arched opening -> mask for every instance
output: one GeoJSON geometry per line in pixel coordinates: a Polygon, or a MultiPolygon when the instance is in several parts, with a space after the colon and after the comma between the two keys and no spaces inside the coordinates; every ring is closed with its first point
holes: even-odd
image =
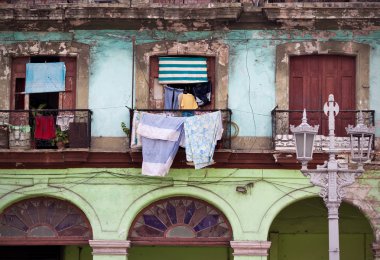
{"type": "Polygon", "coordinates": [[[186,197],[173,197],[166,199],[160,200],[143,209],[136,217],[131,227],[128,238],[131,242],[132,246],[128,251],[129,255],[128,259],[137,260],[153,259],[158,255],[163,259],[175,260],[180,258],[183,260],[191,259],[208,260],[223,260],[232,259],[229,243],[232,239],[232,229],[227,219],[222,212],[213,206],[203,201],[197,199],[186,197]]]}
{"type": "MultiPolygon", "coordinates": [[[[268,240],[272,242],[268,260],[284,260],[286,259],[299,260],[309,259],[307,260],[328,259],[328,225],[327,210],[323,201],[321,198],[310,198],[293,203],[281,211],[274,220],[270,228],[268,240]]],[[[340,244],[341,259],[350,260],[356,260],[358,259],[367,260],[374,259],[371,250],[371,245],[374,240],[373,231],[369,222],[360,210],[350,204],[343,202],[340,207],[339,212],[340,244]]]]}
{"type": "Polygon", "coordinates": [[[0,215],[0,251],[1,259],[8,260],[20,259],[29,260],[67,260],[92,259],[91,252],[88,242],[92,237],[92,230],[88,220],[82,211],[70,202],[48,197],[37,197],[20,201],[11,205],[2,211],[0,215]]]}

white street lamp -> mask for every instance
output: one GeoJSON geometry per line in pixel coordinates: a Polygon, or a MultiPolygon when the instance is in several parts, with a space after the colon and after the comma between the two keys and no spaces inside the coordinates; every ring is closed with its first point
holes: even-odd
{"type": "Polygon", "coordinates": [[[360,111],[357,127],[349,126],[346,129],[351,139],[351,147],[352,161],[357,162],[358,166],[356,170],[348,169],[347,165],[338,163],[336,159],[335,138],[335,117],[339,112],[339,106],[334,100],[334,96],[330,93],[329,99],[324,106],[324,113],[328,116],[329,128],[329,159],[322,165],[318,165],[316,169],[308,169],[307,164],[312,158],[314,142],[314,138],[318,130],[318,126],[313,127],[307,124],[306,115],[305,109],[304,111],[302,122],[298,127],[291,126],[290,128],[295,137],[297,158],[302,164],[301,172],[306,176],[310,178],[311,183],[321,188],[320,195],[324,200],[328,210],[329,230],[329,260],[340,260],[338,211],[340,204],[345,195],[344,188],[354,183],[356,177],[358,177],[364,172],[363,163],[369,160],[375,128],[364,126],[362,114],[360,111]]]}

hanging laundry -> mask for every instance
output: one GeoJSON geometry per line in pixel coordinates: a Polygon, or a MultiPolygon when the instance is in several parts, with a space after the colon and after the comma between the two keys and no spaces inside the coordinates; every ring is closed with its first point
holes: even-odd
{"type": "Polygon", "coordinates": [[[60,92],[65,91],[65,78],[66,70],[64,62],[55,62],[51,63],[26,63],[26,74],[25,89],[25,93],[35,93],[56,92],[60,92]]]}
{"type": "Polygon", "coordinates": [[[169,86],[165,85],[164,88],[164,109],[179,109],[178,96],[182,94],[183,93],[183,89],[173,88],[169,86]]]}
{"type": "Polygon", "coordinates": [[[55,127],[54,118],[53,116],[36,116],[35,119],[35,125],[34,138],[37,139],[48,140],[52,139],[56,137],[56,131],[55,127]]]}
{"type": "Polygon", "coordinates": [[[207,83],[202,83],[196,84],[193,88],[193,92],[197,102],[198,106],[204,106],[209,104],[210,102],[211,104],[211,88],[212,90],[211,82],[205,82],[207,83]]]}
{"type": "Polygon", "coordinates": [[[210,113],[186,118],[184,126],[185,131],[185,135],[186,157],[187,161],[194,163],[195,169],[203,168],[214,163],[213,160],[213,156],[215,148],[217,141],[221,139],[223,131],[222,125],[221,112],[217,110],[217,112],[210,113]]]}
{"type": "Polygon", "coordinates": [[[197,102],[196,104],[195,97],[193,95],[188,93],[189,94],[183,94],[182,96],[182,100],[180,108],[183,109],[197,109],[198,107],[197,102]]]}
{"type": "Polygon", "coordinates": [[[143,112],[136,110],[135,110],[133,114],[132,124],[131,135],[131,142],[130,147],[133,148],[141,148],[142,146],[141,137],[138,133],[137,135],[137,130],[141,120],[141,118],[144,112],[143,112]]]}
{"type": "Polygon", "coordinates": [[[156,176],[165,176],[169,171],[179,147],[181,140],[184,136],[184,132],[183,127],[185,119],[180,117],[172,117],[164,115],[159,115],[147,113],[143,113],[140,123],[137,130],[137,134],[141,135],[142,141],[142,152],[143,156],[142,173],[143,175],[156,176]]]}
{"type": "Polygon", "coordinates": [[[74,114],[70,112],[60,112],[56,119],[56,123],[60,128],[63,131],[67,131],[69,128],[70,123],[73,123],[74,121],[74,114]]]}

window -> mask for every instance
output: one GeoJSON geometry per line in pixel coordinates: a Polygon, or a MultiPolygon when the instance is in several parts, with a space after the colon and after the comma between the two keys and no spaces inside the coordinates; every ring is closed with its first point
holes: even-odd
{"type": "Polygon", "coordinates": [[[12,60],[11,85],[12,93],[10,103],[12,109],[19,110],[37,108],[44,104],[44,108],[49,109],[74,109],[75,107],[76,72],[76,58],[72,57],[46,56],[34,56],[30,57],[17,57],[12,60]],[[29,63],[49,63],[52,62],[64,62],[66,67],[65,86],[65,92],[36,93],[32,94],[25,94],[26,64],[29,63]]]}
{"type": "MultiPolygon", "coordinates": [[[[149,73],[149,108],[160,109],[164,109],[165,107],[164,85],[167,84],[162,84],[159,79],[159,60],[161,57],[166,58],[182,58],[187,57],[196,59],[203,57],[195,56],[150,56],[149,73]]],[[[203,84],[203,86],[210,85],[211,89],[211,95],[209,98],[209,103],[206,103],[206,105],[197,98],[199,109],[213,109],[215,106],[215,57],[205,57],[206,62],[207,66],[207,78],[208,82],[203,84]]],[[[188,93],[197,96],[194,92],[194,89],[200,86],[203,83],[176,83],[172,82],[166,85],[168,86],[183,91],[183,93],[188,93]]]]}

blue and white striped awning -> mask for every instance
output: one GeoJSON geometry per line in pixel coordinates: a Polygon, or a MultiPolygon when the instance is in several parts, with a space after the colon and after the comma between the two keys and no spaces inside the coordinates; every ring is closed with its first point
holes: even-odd
{"type": "Polygon", "coordinates": [[[159,84],[171,84],[192,83],[207,82],[207,58],[203,57],[159,57],[159,84]]]}

